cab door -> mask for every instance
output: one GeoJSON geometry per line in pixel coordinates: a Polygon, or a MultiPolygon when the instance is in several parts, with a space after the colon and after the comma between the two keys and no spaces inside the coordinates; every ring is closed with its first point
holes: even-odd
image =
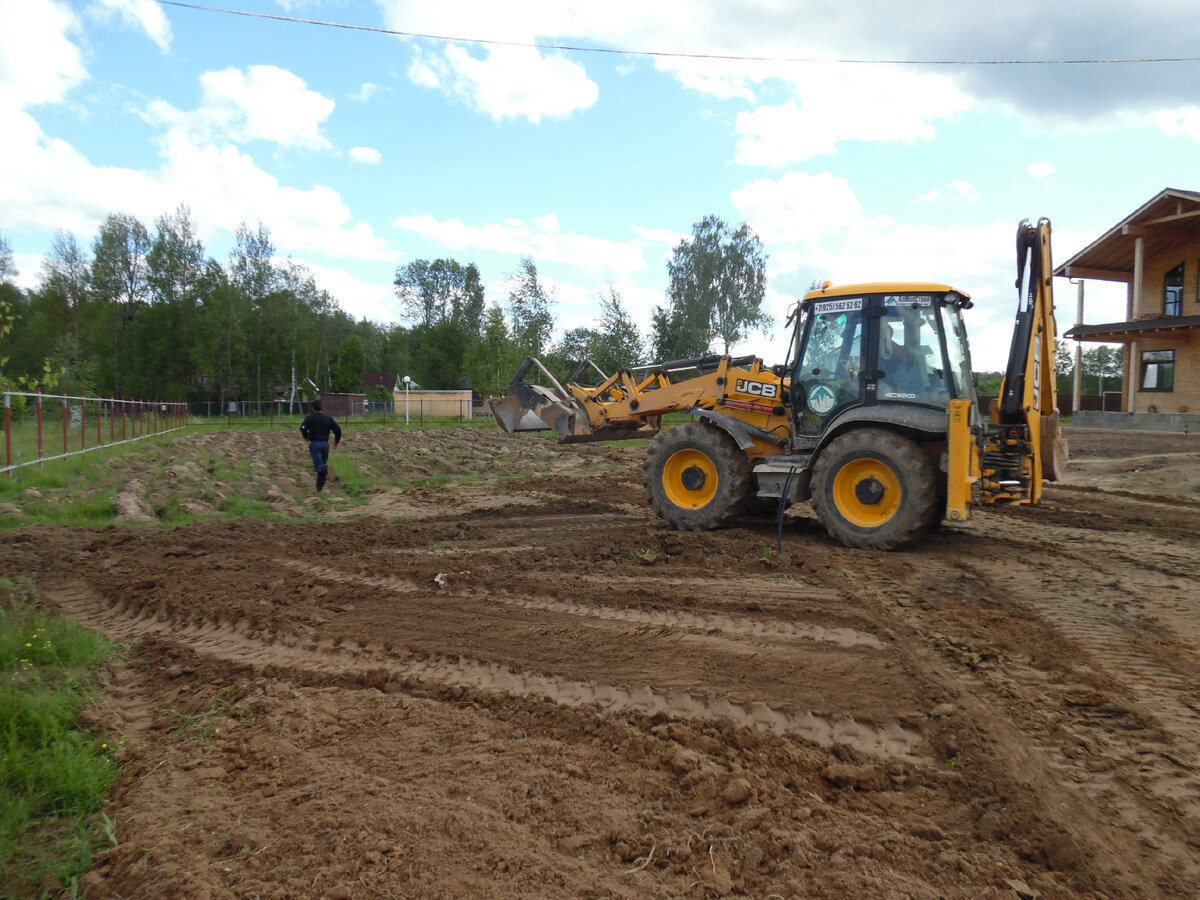
{"type": "Polygon", "coordinates": [[[818,436],[844,409],[863,404],[865,386],[863,356],[867,320],[864,314],[864,297],[815,300],[808,316],[797,364],[792,380],[792,404],[795,434],[802,436],[818,436]]]}

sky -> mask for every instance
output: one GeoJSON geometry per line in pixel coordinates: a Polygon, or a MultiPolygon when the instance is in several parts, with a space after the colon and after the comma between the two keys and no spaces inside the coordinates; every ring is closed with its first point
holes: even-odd
{"type": "MultiPolygon", "coordinates": [[[[148,225],[185,203],[211,256],[225,262],[239,224],[266,225],[280,257],[300,261],[355,319],[405,324],[393,285],[397,268],[418,259],[449,258],[479,266],[490,302],[503,304],[522,257],[531,256],[552,296],[557,331],[598,324],[601,298],[611,284],[647,339],[653,309],[666,304],[667,260],[707,214],[752,228],[767,252],[766,310],[773,324],[733,349],[783,362],[788,310],[814,281],[920,280],[950,283],[976,300],[966,316],[976,371],[1003,369],[1016,305],[1014,235],[1020,219],[1051,219],[1055,262],[1067,260],[1164,188],[1200,190],[1200,19],[1192,0],[1153,0],[1130,15],[1128,2],[1016,0],[990,5],[937,0],[905,5],[884,0],[374,0],[221,0],[246,15],[152,0],[0,0],[0,234],[13,250],[21,287],[35,287],[54,233],[67,230],[88,247],[105,215],[128,212],[148,225]]],[[[1088,281],[1085,322],[1124,320],[1124,286],[1088,281]]],[[[1056,278],[1059,333],[1076,321],[1076,288],[1056,278]]]]}

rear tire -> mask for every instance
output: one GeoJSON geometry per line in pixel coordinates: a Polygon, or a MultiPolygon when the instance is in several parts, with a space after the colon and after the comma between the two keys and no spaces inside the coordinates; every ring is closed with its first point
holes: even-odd
{"type": "Polygon", "coordinates": [[[677,426],[658,435],[651,444],[644,466],[643,482],[649,502],[656,514],[673,527],[681,530],[700,531],[722,527],[743,510],[751,492],[751,472],[748,458],[727,433],[713,424],[692,422],[677,426]]]}
{"type": "Polygon", "coordinates": [[[918,444],[889,430],[877,428],[862,428],[835,438],[820,454],[813,469],[811,502],[818,517],[830,536],[851,548],[889,550],[914,542],[930,530],[945,510],[939,507],[938,469],[918,444]]]}

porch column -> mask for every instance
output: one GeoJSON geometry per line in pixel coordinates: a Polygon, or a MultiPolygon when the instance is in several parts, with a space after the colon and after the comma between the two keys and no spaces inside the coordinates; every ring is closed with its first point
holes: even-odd
{"type": "Polygon", "coordinates": [[[1141,314],[1143,277],[1144,271],[1144,239],[1140,236],[1136,236],[1134,246],[1134,266],[1132,288],[1132,295],[1130,299],[1130,307],[1127,311],[1127,321],[1132,321],[1141,314]]]}
{"type": "Polygon", "coordinates": [[[1133,341],[1128,344],[1128,355],[1126,365],[1126,396],[1125,411],[1132,413],[1136,412],[1135,405],[1135,398],[1138,386],[1137,382],[1139,377],[1138,366],[1138,341],[1133,341]]]}
{"type": "MultiPolygon", "coordinates": [[[[1080,410],[1082,378],[1082,342],[1077,339],[1075,343],[1073,379],[1073,398],[1072,415],[1076,414],[1080,410]]],[[[1077,285],[1077,309],[1076,326],[1082,326],[1084,318],[1084,306],[1085,280],[1081,278],[1077,285]]]]}

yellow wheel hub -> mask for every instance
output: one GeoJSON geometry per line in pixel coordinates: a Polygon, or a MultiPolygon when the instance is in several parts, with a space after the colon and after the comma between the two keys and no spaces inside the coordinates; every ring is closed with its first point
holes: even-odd
{"type": "Polygon", "coordinates": [[[862,458],[848,463],[839,470],[834,478],[833,497],[839,512],[846,520],[857,526],[870,528],[883,525],[895,516],[902,502],[902,493],[899,480],[891,467],[876,459],[862,458]]]}
{"type": "Polygon", "coordinates": [[[682,509],[700,509],[712,501],[718,491],[719,481],[716,465],[708,455],[699,450],[688,448],[674,453],[666,460],[662,474],[664,493],[671,503],[682,509]]]}

